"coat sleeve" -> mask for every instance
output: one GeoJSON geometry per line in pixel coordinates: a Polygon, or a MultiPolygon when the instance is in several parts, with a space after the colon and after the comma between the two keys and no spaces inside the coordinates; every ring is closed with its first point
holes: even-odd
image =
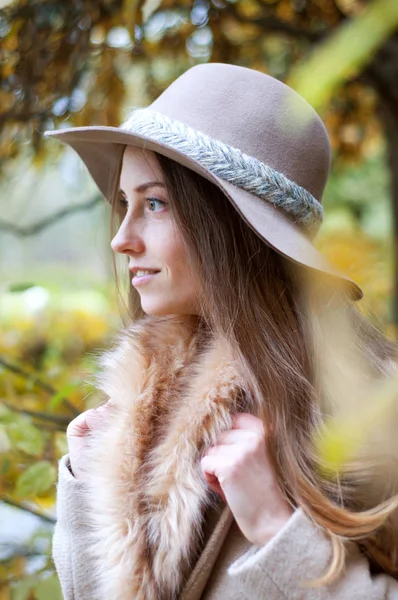
{"type": "Polygon", "coordinates": [[[305,581],[314,580],[325,574],[330,565],[332,554],[331,542],[322,531],[302,510],[298,508],[283,528],[269,543],[261,547],[253,546],[229,566],[228,574],[240,591],[242,600],[392,600],[398,600],[398,582],[393,578],[384,574],[374,576],[370,574],[368,561],[356,544],[350,543],[345,570],[338,580],[329,586],[309,587],[305,585],[305,581]]]}
{"type": "Polygon", "coordinates": [[[93,560],[88,551],[87,544],[88,531],[86,503],[84,491],[84,483],[74,477],[70,469],[69,456],[68,454],[60,458],[59,465],[57,489],[57,520],[54,531],[52,543],[52,556],[60,582],[64,600],[91,600],[95,597],[93,576],[94,570],[93,560]]]}

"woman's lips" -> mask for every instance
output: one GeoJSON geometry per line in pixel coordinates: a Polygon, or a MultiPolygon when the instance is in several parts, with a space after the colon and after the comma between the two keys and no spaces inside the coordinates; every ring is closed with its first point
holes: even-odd
{"type": "Polygon", "coordinates": [[[143,285],[148,282],[155,277],[155,276],[159,274],[159,272],[153,272],[155,273],[151,273],[141,276],[135,275],[132,279],[132,285],[135,287],[142,285],[143,285]]]}

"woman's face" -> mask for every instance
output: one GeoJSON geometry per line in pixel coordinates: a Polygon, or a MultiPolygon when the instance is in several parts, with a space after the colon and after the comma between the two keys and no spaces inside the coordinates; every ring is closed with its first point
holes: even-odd
{"type": "Polygon", "coordinates": [[[120,182],[121,194],[122,198],[120,208],[123,220],[117,233],[111,242],[111,246],[114,251],[128,256],[132,282],[140,296],[142,309],[146,314],[162,316],[167,315],[197,314],[196,288],[194,278],[187,263],[182,239],[172,217],[168,195],[161,169],[153,152],[127,145],[124,154],[120,182]]]}

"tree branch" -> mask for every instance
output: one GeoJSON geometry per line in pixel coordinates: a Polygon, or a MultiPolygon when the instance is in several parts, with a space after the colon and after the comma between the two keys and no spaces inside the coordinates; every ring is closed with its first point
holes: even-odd
{"type": "Polygon", "coordinates": [[[300,37],[312,42],[316,42],[326,37],[326,34],[310,30],[282,20],[273,15],[267,15],[257,18],[252,18],[239,14],[235,5],[228,4],[221,12],[229,14],[232,16],[240,23],[248,23],[259,27],[265,31],[270,31],[284,33],[296,38],[300,37]]]}
{"type": "Polygon", "coordinates": [[[95,195],[95,197],[88,201],[88,202],[66,207],[58,212],[32,225],[25,227],[19,227],[11,223],[0,220],[0,231],[8,232],[21,237],[26,237],[38,234],[39,232],[61,220],[66,216],[75,213],[90,210],[102,201],[102,197],[99,195],[95,195]]]}
{"type": "MultiPolygon", "coordinates": [[[[12,372],[23,377],[24,378],[34,382],[32,383],[53,396],[57,393],[57,390],[55,389],[49,384],[41,380],[39,377],[32,373],[26,371],[20,367],[12,364],[0,356],[0,365],[1,365],[12,372]]],[[[65,405],[72,413],[75,416],[79,415],[80,411],[75,407],[71,401],[66,398],[63,398],[62,401],[65,405]]]]}
{"type": "Polygon", "coordinates": [[[398,106],[398,101],[394,97],[389,86],[379,76],[376,69],[371,65],[367,67],[363,73],[363,77],[367,79],[371,85],[376,91],[379,96],[379,101],[383,101],[384,104],[389,106],[389,109],[393,112],[397,110],[398,106]]]}
{"type": "Polygon", "coordinates": [[[6,497],[1,497],[0,501],[8,505],[19,509],[29,513],[39,518],[48,523],[52,524],[56,524],[56,519],[47,515],[43,514],[36,510],[31,508],[24,504],[21,504],[11,499],[6,497]]]}
{"type": "Polygon", "coordinates": [[[25,106],[23,109],[17,110],[12,109],[8,111],[0,113],[0,130],[7,123],[29,123],[31,120],[42,121],[53,117],[53,115],[50,108],[40,111],[29,111],[25,106]]]}
{"type": "Polygon", "coordinates": [[[20,414],[25,414],[41,420],[60,425],[65,425],[67,426],[70,422],[70,418],[59,415],[51,415],[51,414],[38,411],[33,411],[28,409],[20,408],[16,407],[9,403],[3,401],[2,404],[11,410],[20,414]]]}

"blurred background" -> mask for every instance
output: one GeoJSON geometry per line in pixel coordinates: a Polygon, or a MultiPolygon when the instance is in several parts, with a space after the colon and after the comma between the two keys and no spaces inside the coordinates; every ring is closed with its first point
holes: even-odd
{"type": "Polygon", "coordinates": [[[304,96],[319,112],[329,132],[333,150],[333,170],[324,196],[325,222],[315,242],[334,264],[353,278],[365,291],[361,307],[392,339],[396,339],[398,320],[398,271],[397,267],[398,211],[398,1],[392,0],[245,0],[20,0],[0,0],[0,600],[57,600],[62,598],[50,555],[58,458],[67,451],[65,429],[70,419],[89,406],[93,396],[85,379],[94,367],[95,352],[106,345],[121,325],[112,276],[108,209],[77,156],[57,142],[41,137],[44,130],[83,125],[119,125],[132,107],[148,105],[169,83],[195,63],[222,62],[250,67],[283,80],[304,96]]]}

